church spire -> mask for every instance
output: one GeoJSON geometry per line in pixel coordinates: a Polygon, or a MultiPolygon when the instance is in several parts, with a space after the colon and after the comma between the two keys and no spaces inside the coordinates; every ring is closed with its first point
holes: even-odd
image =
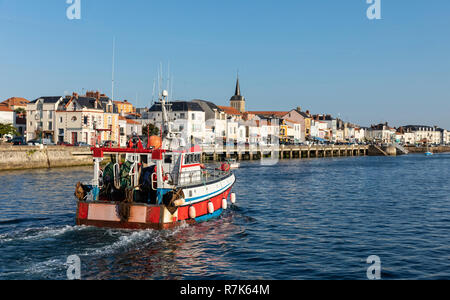
{"type": "Polygon", "coordinates": [[[238,75],[237,80],[236,87],[235,96],[241,96],[240,90],[239,77],[238,75]]]}
{"type": "Polygon", "coordinates": [[[230,100],[231,107],[232,107],[243,113],[245,112],[245,98],[241,95],[239,77],[239,73],[237,74],[237,78],[235,94],[230,100]]]}

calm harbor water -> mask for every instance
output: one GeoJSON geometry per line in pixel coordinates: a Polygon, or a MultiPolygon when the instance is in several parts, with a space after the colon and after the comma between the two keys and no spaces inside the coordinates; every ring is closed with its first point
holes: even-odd
{"type": "Polygon", "coordinates": [[[382,279],[450,279],[450,154],[440,154],[430,158],[420,155],[397,157],[362,157],[282,161],[274,166],[262,166],[257,162],[244,163],[241,169],[236,171],[237,182],[235,188],[239,203],[217,220],[167,231],[126,231],[74,226],[75,210],[74,187],[77,181],[90,181],[91,168],[83,168],[4,172],[0,172],[0,279],[66,279],[67,256],[78,255],[81,259],[81,279],[367,279],[367,258],[373,254],[381,258],[382,279]]]}

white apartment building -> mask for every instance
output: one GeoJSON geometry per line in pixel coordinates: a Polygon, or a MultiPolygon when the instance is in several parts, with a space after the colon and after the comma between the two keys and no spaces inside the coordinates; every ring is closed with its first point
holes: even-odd
{"type": "Polygon", "coordinates": [[[396,131],[395,129],[388,126],[388,122],[383,124],[373,125],[369,128],[366,131],[366,138],[368,141],[382,143],[390,143],[395,139],[395,135],[396,131]]]}
{"type": "Polygon", "coordinates": [[[58,106],[63,102],[64,98],[60,96],[53,97],[42,97],[35,100],[27,104],[27,124],[26,137],[27,141],[39,138],[44,138],[52,140],[53,142],[57,142],[57,135],[55,134],[56,112],[58,110],[58,106]]]}
{"type": "MultiPolygon", "coordinates": [[[[203,144],[205,140],[206,130],[205,113],[199,104],[194,102],[181,101],[169,102],[168,118],[173,122],[174,126],[173,131],[180,132],[187,143],[196,144],[203,144]]],[[[151,107],[148,113],[148,118],[153,124],[159,128],[162,126],[162,110],[159,102],[151,107]]]]}
{"type": "Polygon", "coordinates": [[[10,124],[14,126],[16,126],[15,122],[16,116],[14,111],[5,106],[0,106],[0,124],[10,124]]]}
{"type": "Polygon", "coordinates": [[[106,140],[110,140],[118,142],[119,137],[118,114],[114,112],[114,106],[111,100],[103,95],[96,98],[92,97],[79,96],[75,93],[71,96],[41,97],[29,103],[26,110],[27,112],[26,136],[27,140],[42,138],[49,139],[55,143],[62,142],[73,144],[79,142],[83,142],[92,145],[99,144],[106,140]]]}
{"type": "Polygon", "coordinates": [[[404,133],[405,137],[405,143],[413,145],[416,144],[441,144],[443,141],[443,130],[438,128],[424,125],[409,125],[407,126],[403,126],[402,129],[404,133]]]}
{"type": "Polygon", "coordinates": [[[57,137],[57,142],[64,142],[74,144],[81,142],[93,145],[102,141],[102,132],[97,131],[98,127],[104,123],[104,111],[99,101],[94,98],[80,97],[76,94],[70,98],[65,98],[60,104],[56,113],[56,119],[55,130],[57,137]]]}

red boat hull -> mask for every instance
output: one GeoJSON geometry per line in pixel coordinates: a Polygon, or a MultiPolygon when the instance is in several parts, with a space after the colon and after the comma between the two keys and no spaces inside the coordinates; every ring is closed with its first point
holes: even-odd
{"type": "Polygon", "coordinates": [[[103,228],[128,229],[140,230],[151,229],[157,230],[174,228],[183,224],[193,224],[216,217],[222,213],[223,209],[223,199],[228,199],[231,190],[231,186],[228,190],[216,196],[191,205],[187,204],[179,207],[175,213],[171,214],[164,205],[154,206],[156,205],[134,204],[130,205],[130,216],[127,222],[121,221],[117,213],[117,203],[105,202],[78,202],[76,224],[82,226],[91,226],[103,228]],[[189,211],[191,207],[195,207],[196,215],[194,219],[189,216],[189,211]],[[214,213],[208,212],[208,204],[211,202],[214,208],[214,213]]]}

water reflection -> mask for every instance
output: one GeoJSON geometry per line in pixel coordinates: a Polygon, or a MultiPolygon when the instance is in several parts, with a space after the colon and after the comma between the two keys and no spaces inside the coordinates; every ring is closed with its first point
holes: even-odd
{"type": "Polygon", "coordinates": [[[366,258],[370,255],[381,256],[383,264],[382,278],[391,279],[450,279],[448,256],[450,249],[450,175],[450,155],[436,155],[431,159],[412,155],[397,158],[365,157],[282,161],[276,166],[261,166],[257,163],[244,163],[236,173],[237,180],[235,190],[238,196],[238,206],[228,211],[219,219],[206,223],[164,231],[128,231],[75,226],[75,211],[74,186],[77,181],[90,181],[92,174],[91,168],[80,168],[7,172],[0,175],[0,279],[66,279],[66,257],[76,254],[82,259],[82,279],[366,279],[366,258]]]}

